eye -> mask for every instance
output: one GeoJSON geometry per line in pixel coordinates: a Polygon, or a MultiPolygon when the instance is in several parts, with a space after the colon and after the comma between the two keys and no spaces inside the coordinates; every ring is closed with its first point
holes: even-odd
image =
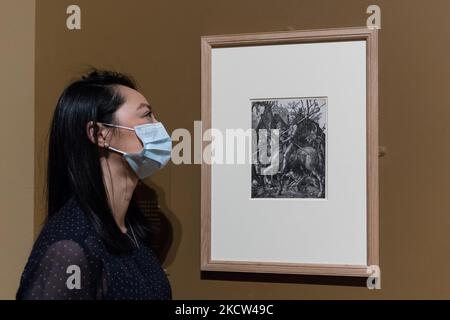
{"type": "Polygon", "coordinates": [[[147,117],[151,117],[153,113],[152,111],[149,111],[143,116],[147,117]]]}

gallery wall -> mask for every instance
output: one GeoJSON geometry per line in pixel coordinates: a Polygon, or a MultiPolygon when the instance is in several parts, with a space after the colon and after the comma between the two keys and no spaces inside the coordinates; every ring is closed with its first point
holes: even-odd
{"type": "Polygon", "coordinates": [[[379,34],[380,128],[380,144],[386,148],[386,153],[380,160],[380,234],[381,290],[368,290],[360,280],[327,277],[288,276],[200,273],[200,165],[169,165],[144,183],[157,191],[159,205],[172,226],[174,239],[164,264],[169,273],[175,299],[271,299],[354,298],[359,299],[386,298],[450,298],[450,256],[449,252],[450,198],[447,194],[450,189],[450,152],[448,148],[450,102],[450,42],[449,0],[394,0],[376,1],[356,0],[236,0],[162,1],[117,0],[75,1],[82,9],[82,29],[69,31],[65,24],[67,6],[75,2],[64,0],[43,0],[36,3],[36,22],[35,195],[35,232],[39,231],[44,212],[43,189],[47,132],[56,100],[67,83],[91,65],[126,72],[134,76],[140,85],[141,91],[155,106],[157,116],[170,132],[177,128],[186,128],[193,133],[194,121],[200,119],[200,36],[204,35],[359,26],[366,24],[368,6],[375,3],[381,7],[381,29],[379,34]]]}
{"type": "Polygon", "coordinates": [[[1,138],[0,183],[0,299],[14,299],[18,283],[33,240],[34,172],[34,72],[35,0],[1,0],[0,5],[0,43],[1,49],[0,72],[0,93],[2,100],[0,134],[1,138]]]}

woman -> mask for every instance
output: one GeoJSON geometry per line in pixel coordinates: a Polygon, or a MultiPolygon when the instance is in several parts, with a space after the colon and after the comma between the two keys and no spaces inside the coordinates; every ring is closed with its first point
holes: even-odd
{"type": "Polygon", "coordinates": [[[156,120],[154,112],[144,96],[136,90],[136,85],[130,77],[119,73],[94,69],[87,75],[69,85],[63,92],[57,104],[52,121],[49,143],[47,186],[47,217],[46,222],[34,246],[24,270],[16,297],[18,299],[173,299],[170,284],[150,245],[150,230],[145,218],[136,205],[133,195],[138,180],[149,176],[166,165],[170,158],[172,145],[170,137],[162,124],[156,120]]]}

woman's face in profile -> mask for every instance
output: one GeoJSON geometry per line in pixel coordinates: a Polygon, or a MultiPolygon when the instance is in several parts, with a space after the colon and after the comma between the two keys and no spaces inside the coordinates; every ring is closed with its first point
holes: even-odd
{"type": "MultiPolygon", "coordinates": [[[[144,96],[136,90],[125,86],[119,85],[118,87],[120,92],[125,99],[125,103],[115,112],[115,124],[132,128],[139,125],[158,122],[153,113],[152,108],[144,96]]],[[[106,138],[106,140],[110,146],[128,153],[132,153],[141,151],[143,147],[142,143],[136,135],[134,131],[121,128],[115,128],[115,130],[111,130],[112,128],[107,127],[108,132],[106,138]]]]}

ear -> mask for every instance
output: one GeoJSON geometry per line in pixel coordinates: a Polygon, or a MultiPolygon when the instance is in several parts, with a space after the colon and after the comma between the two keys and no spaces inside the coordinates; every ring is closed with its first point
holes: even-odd
{"type": "Polygon", "coordinates": [[[108,145],[107,138],[107,136],[109,132],[109,128],[108,128],[100,123],[94,123],[93,121],[89,121],[86,126],[86,130],[87,136],[90,141],[95,144],[95,143],[100,147],[104,147],[108,145]],[[96,136],[95,134],[95,130],[98,126],[98,130],[96,136]],[[96,141],[95,137],[96,139],[97,137],[97,143],[96,141]]]}

